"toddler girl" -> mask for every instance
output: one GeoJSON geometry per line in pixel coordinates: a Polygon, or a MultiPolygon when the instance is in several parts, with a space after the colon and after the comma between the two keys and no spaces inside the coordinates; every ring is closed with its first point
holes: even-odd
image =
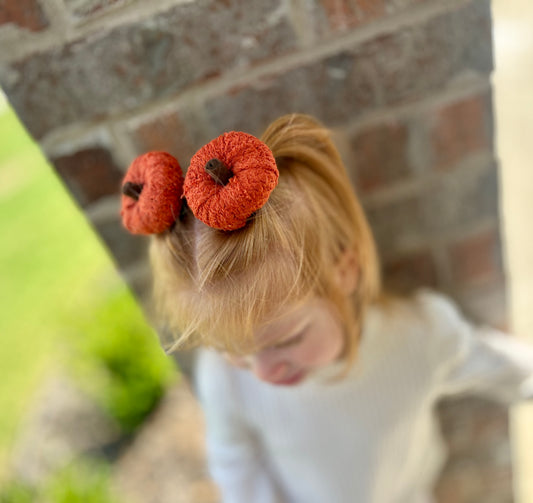
{"type": "Polygon", "coordinates": [[[179,336],[175,345],[200,346],[194,374],[195,386],[206,417],[209,467],[226,503],[418,503],[431,501],[431,488],[445,457],[432,408],[440,397],[467,391],[484,392],[507,403],[531,395],[533,368],[533,351],[519,342],[488,329],[478,329],[467,323],[448,298],[424,290],[404,300],[384,296],[380,290],[379,269],[372,235],[341,160],[327,130],[309,116],[288,115],[272,123],[260,140],[244,133],[226,133],[196,152],[183,183],[177,160],[164,153],[150,153],[135,160],[124,181],[123,222],[132,232],[154,233],[151,249],[156,299],[166,321],[179,336]]]}

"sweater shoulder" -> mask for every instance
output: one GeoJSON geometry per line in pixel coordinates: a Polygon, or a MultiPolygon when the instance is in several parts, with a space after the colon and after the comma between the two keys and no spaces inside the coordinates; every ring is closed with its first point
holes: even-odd
{"type": "Polygon", "coordinates": [[[425,333],[444,330],[457,326],[462,320],[459,310],[453,301],[445,295],[429,289],[420,289],[408,297],[391,297],[379,303],[369,312],[367,324],[377,330],[404,330],[411,333],[415,328],[422,329],[425,333]]]}
{"type": "Polygon", "coordinates": [[[377,305],[374,309],[370,311],[366,325],[369,332],[375,334],[374,337],[389,340],[392,345],[412,346],[417,348],[417,353],[421,353],[426,360],[445,359],[456,353],[463,333],[467,324],[455,303],[445,295],[429,289],[420,289],[409,297],[393,298],[377,305]]]}

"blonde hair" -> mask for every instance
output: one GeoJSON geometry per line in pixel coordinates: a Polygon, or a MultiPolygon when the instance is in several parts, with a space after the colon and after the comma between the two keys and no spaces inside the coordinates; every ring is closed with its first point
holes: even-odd
{"type": "Polygon", "coordinates": [[[334,304],[346,327],[345,361],[350,362],[355,358],[361,322],[366,306],[377,299],[380,291],[379,271],[374,242],[364,213],[352,189],[344,165],[327,129],[310,116],[294,114],[281,117],[270,125],[261,138],[273,152],[280,173],[279,182],[267,202],[250,220],[244,228],[231,232],[218,231],[201,223],[187,209],[172,229],[153,239],[151,249],[155,298],[159,312],[177,338],[170,350],[182,346],[209,346],[236,354],[244,354],[255,350],[253,335],[258,326],[273,319],[282,307],[316,296],[327,298],[334,304]],[[346,250],[353,250],[358,262],[358,282],[355,292],[348,298],[341,290],[334,277],[334,267],[346,250]]]}

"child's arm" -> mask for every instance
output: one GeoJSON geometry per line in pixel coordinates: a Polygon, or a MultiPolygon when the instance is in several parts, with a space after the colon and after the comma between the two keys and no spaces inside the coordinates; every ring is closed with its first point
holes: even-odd
{"type": "Polygon", "coordinates": [[[443,395],[471,392],[477,392],[507,403],[525,399],[533,399],[533,346],[517,338],[486,327],[476,327],[465,320],[452,302],[443,296],[423,291],[419,296],[419,301],[423,303],[433,333],[436,337],[431,345],[430,361],[435,365],[435,377],[439,380],[441,391],[443,395]]]}
{"type": "Polygon", "coordinates": [[[470,332],[463,342],[464,346],[455,366],[451,368],[446,382],[445,393],[459,393],[465,391],[477,391],[504,402],[509,403],[524,399],[533,399],[533,348],[515,337],[486,328],[478,328],[470,326],[470,332]]]}
{"type": "Polygon", "coordinates": [[[282,500],[263,460],[259,441],[243,417],[239,402],[239,394],[233,381],[227,374],[226,364],[214,352],[201,350],[195,370],[195,380],[196,390],[202,406],[206,422],[206,438],[209,469],[212,477],[220,489],[223,503],[281,503],[282,500]]]}

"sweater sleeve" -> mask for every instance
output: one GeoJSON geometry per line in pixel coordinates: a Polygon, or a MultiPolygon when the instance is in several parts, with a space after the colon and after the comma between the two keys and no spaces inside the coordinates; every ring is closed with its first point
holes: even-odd
{"type": "Polygon", "coordinates": [[[204,412],[206,424],[206,437],[208,464],[211,476],[220,489],[223,503],[281,503],[282,500],[262,458],[262,454],[257,437],[243,416],[237,385],[226,362],[218,355],[211,351],[201,350],[196,363],[195,376],[196,390],[204,412]]]}
{"type": "Polygon", "coordinates": [[[478,393],[508,404],[522,399],[533,399],[533,346],[518,338],[487,327],[476,326],[465,320],[455,305],[445,297],[425,290],[417,297],[423,306],[430,333],[426,334],[431,339],[429,359],[434,368],[441,395],[451,395],[463,393],[478,393]]]}

